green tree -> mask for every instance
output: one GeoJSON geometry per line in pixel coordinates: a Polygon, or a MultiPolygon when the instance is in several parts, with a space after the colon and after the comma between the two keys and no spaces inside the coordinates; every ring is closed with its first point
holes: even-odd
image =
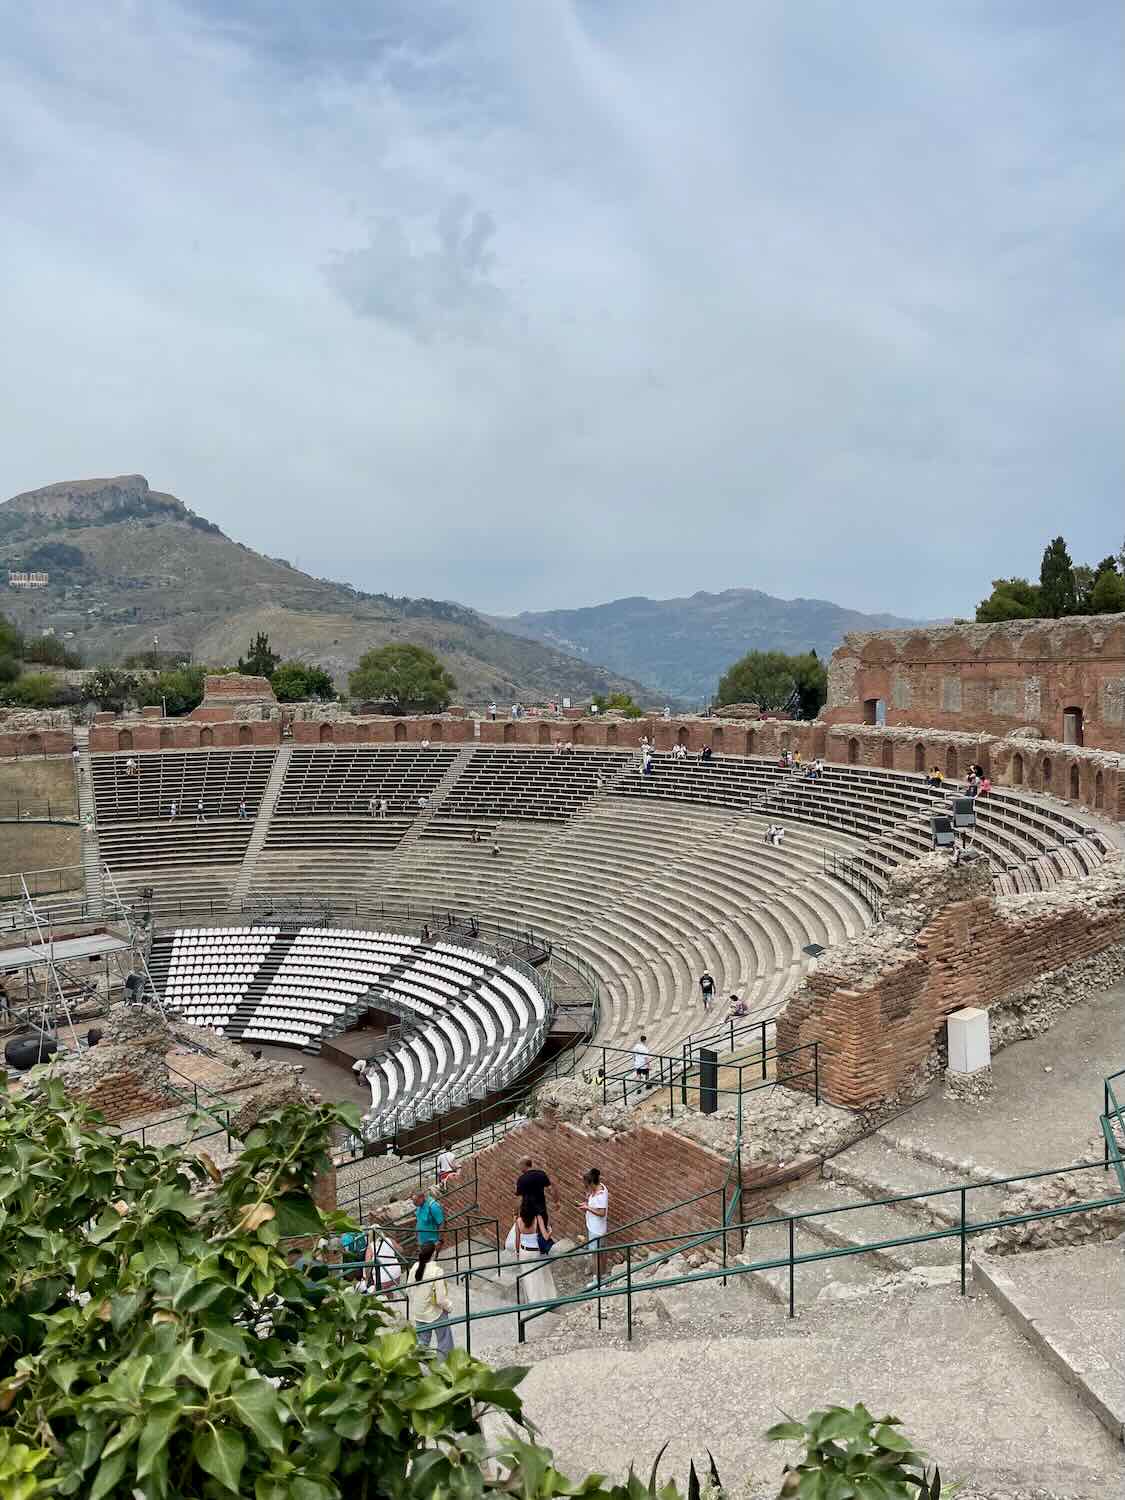
{"type": "Polygon", "coordinates": [[[797,659],[777,651],[751,651],[730,667],[720,680],[718,687],[717,702],[721,705],[736,703],[756,703],[764,710],[775,710],[787,707],[797,692],[797,682],[794,664],[797,659]]]}
{"type": "Polygon", "coordinates": [[[21,660],[23,653],[23,638],[20,631],[7,617],[0,615],[0,655],[10,656],[21,660]]]}
{"type": "Polygon", "coordinates": [[[1114,568],[1106,568],[1099,573],[1090,595],[1090,607],[1092,613],[1099,614],[1125,612],[1125,578],[1114,568]]]}
{"type": "Polygon", "coordinates": [[[271,682],[275,695],[280,702],[292,702],[316,699],[323,701],[332,698],[335,692],[333,679],[327,671],[320,666],[307,664],[297,660],[283,661],[274,669],[271,682]]]}
{"type": "Polygon", "coordinates": [[[1075,613],[1077,608],[1077,593],[1073,563],[1063,537],[1059,536],[1050,542],[1044,550],[1040,575],[1040,612],[1044,617],[1059,618],[1075,613]]]}
{"type": "Polygon", "coordinates": [[[247,656],[238,660],[238,671],[243,674],[261,676],[270,680],[280,659],[271,649],[268,635],[260,631],[250,643],[247,656]]]}
{"type": "Polygon", "coordinates": [[[6,655],[0,655],[0,684],[6,684],[14,682],[20,676],[20,665],[13,657],[6,655]]]}
{"type": "Polygon", "coordinates": [[[807,720],[815,720],[827,698],[827,674],[814,649],[802,655],[791,658],[793,665],[792,669],[798,695],[800,718],[807,720]]]}
{"type": "Polygon", "coordinates": [[[1022,578],[993,579],[991,596],[978,605],[975,618],[978,623],[998,623],[1006,620],[1036,618],[1040,615],[1039,587],[1022,578]]]}
{"type": "Polygon", "coordinates": [[[397,713],[440,711],[449,705],[456,683],[434,654],[422,647],[411,644],[393,644],[366,652],[349,676],[349,691],[354,698],[386,702],[397,713]]]}
{"type": "Polygon", "coordinates": [[[163,705],[169,716],[178,716],[188,713],[203,701],[206,670],[202,665],[189,665],[145,676],[138,682],[138,697],[142,705],[163,705]]]}
{"type": "Polygon", "coordinates": [[[29,707],[43,708],[55,706],[59,700],[62,683],[49,673],[25,673],[20,675],[5,692],[10,701],[29,707]]]}
{"type": "Polygon", "coordinates": [[[628,718],[635,719],[643,716],[644,710],[635,701],[630,694],[622,692],[616,694],[606,695],[597,695],[591,700],[600,713],[619,713],[628,718]]]}
{"type": "Polygon", "coordinates": [[[76,650],[67,647],[63,641],[54,636],[45,636],[29,641],[25,641],[24,660],[28,662],[73,669],[81,666],[81,656],[76,650]]]}
{"type": "Polygon", "coordinates": [[[139,691],[138,679],[134,674],[119,668],[103,666],[87,674],[82,683],[82,693],[84,698],[97,704],[100,709],[120,713],[127,702],[136,698],[139,691]]]}

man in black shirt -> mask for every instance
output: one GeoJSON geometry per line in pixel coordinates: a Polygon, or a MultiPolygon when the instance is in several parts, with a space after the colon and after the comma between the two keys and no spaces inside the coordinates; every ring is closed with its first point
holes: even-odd
{"type": "Polygon", "coordinates": [[[557,1206],[559,1199],[558,1191],[553,1186],[547,1173],[535,1165],[533,1158],[526,1157],[521,1160],[521,1171],[515,1183],[515,1192],[522,1205],[526,1205],[530,1212],[541,1215],[545,1223],[550,1223],[546,1199],[549,1188],[552,1200],[557,1206]]]}

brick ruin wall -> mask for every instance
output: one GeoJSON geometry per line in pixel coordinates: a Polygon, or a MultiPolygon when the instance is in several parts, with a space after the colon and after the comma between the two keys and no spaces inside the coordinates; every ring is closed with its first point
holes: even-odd
{"type": "Polygon", "coordinates": [[[819,1042],[821,1095],[834,1105],[860,1109],[893,1097],[926,1060],[948,1014],[965,1006],[989,1007],[1025,983],[1125,941],[1125,872],[1115,863],[1092,876],[1035,896],[995,897],[985,861],[956,866],[939,853],[907,865],[892,875],[883,921],[852,942],[833,952],[793,995],[776,1023],[778,1049],[819,1042]]]}
{"type": "Polygon", "coordinates": [[[1081,710],[1081,745],[1112,751],[1125,751],[1125,614],[1050,620],[1014,621],[992,625],[954,625],[923,629],[850,633],[833,655],[828,670],[828,702],[822,717],[829,724],[870,722],[874,703],[883,702],[886,724],[919,726],[930,729],[966,730],[999,736],[1026,725],[1046,739],[1067,743],[1067,712],[1081,710]]]}

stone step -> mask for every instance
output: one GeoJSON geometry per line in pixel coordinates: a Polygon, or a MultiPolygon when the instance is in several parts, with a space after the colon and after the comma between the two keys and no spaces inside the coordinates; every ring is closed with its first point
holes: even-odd
{"type": "MultiPolygon", "coordinates": [[[[960,1187],[963,1181],[950,1171],[896,1150],[875,1134],[824,1163],[824,1176],[832,1181],[855,1189],[867,1199],[880,1199],[894,1196],[930,1194],[935,1196],[914,1197],[895,1206],[895,1211],[937,1224],[954,1225],[960,1221],[960,1193],[948,1190],[960,1187]]],[[[966,1196],[967,1222],[986,1220],[998,1213],[1003,1189],[969,1184],[966,1196]]]]}
{"type": "MultiPolygon", "coordinates": [[[[826,1245],[850,1248],[881,1241],[889,1241],[926,1231],[917,1219],[889,1205],[856,1207],[857,1195],[838,1186],[834,1181],[809,1178],[797,1185],[776,1202],[776,1212],[787,1214],[830,1214],[830,1216],[800,1220],[798,1230],[799,1240],[804,1241],[808,1235],[826,1245]]],[[[897,1269],[908,1270],[921,1265],[949,1264],[959,1259],[958,1239],[952,1237],[886,1249],[862,1258],[869,1263],[877,1262],[897,1269]]]]}

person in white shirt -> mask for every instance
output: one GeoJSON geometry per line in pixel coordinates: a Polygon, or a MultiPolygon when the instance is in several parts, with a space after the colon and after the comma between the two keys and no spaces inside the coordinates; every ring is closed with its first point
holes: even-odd
{"type": "Polygon", "coordinates": [[[368,1241],[363,1281],[359,1290],[371,1293],[389,1291],[395,1288],[401,1276],[401,1266],[394,1244],[386,1237],[373,1232],[368,1241]]]}
{"type": "Polygon", "coordinates": [[[583,1181],[586,1191],[586,1197],[577,1206],[584,1210],[587,1236],[587,1248],[594,1250],[599,1248],[607,1233],[609,1196],[607,1187],[601,1182],[600,1169],[591,1168],[584,1174],[583,1181]]]}
{"type": "Polygon", "coordinates": [[[633,1048],[633,1064],[636,1077],[639,1081],[648,1082],[650,1068],[650,1057],[647,1047],[647,1038],[643,1033],[633,1048]]]}
{"type": "Polygon", "coordinates": [[[447,1144],[443,1144],[436,1160],[436,1169],[439,1188],[446,1190],[451,1181],[460,1174],[454,1154],[447,1144]]]}

